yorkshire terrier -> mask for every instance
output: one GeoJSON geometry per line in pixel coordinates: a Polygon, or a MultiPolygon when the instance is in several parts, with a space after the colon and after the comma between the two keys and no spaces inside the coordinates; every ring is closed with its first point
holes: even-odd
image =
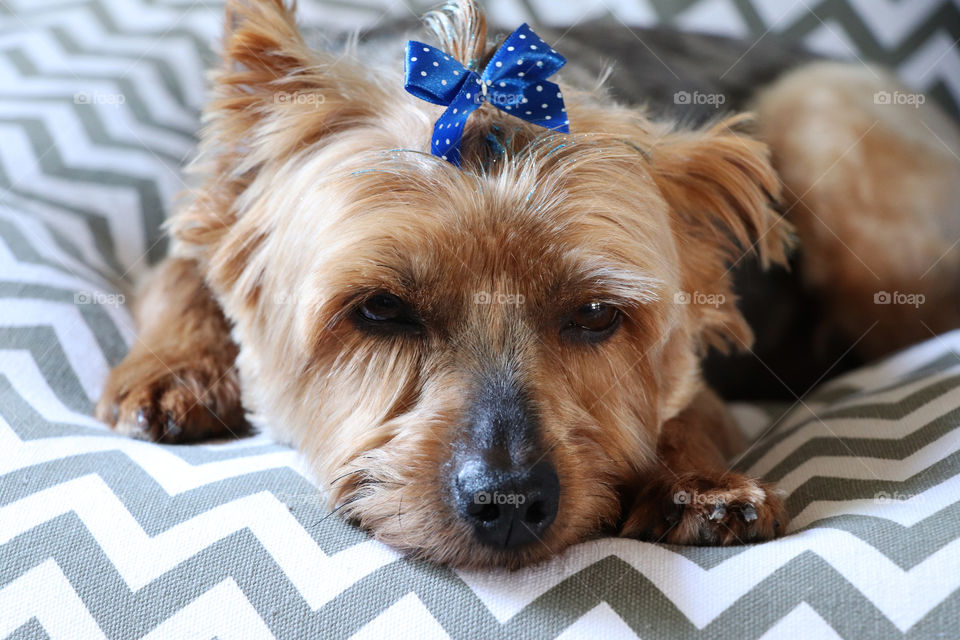
{"type": "MultiPolygon", "coordinates": [[[[222,63],[215,72],[195,174],[201,182],[168,221],[174,249],[143,285],[134,306],[140,337],[107,381],[96,415],[121,433],[171,444],[227,436],[254,424],[300,450],[339,513],[390,545],[419,557],[459,566],[519,566],[538,561],[590,537],[609,533],[671,544],[724,545],[766,541],[787,531],[788,512],[774,487],[727,467],[745,444],[722,399],[705,382],[703,359],[708,349],[749,351],[754,335],[734,294],[734,270],[748,256],[790,278],[819,311],[804,339],[782,336],[777,344],[813,361],[827,336],[839,336],[850,352],[869,359],[959,324],[958,291],[960,174],[956,128],[935,107],[875,98],[903,90],[882,71],[832,62],[785,65],[744,95],[753,111],[683,126],[667,110],[618,104],[574,58],[585,50],[571,35],[570,65],[558,75],[564,38],[542,40],[525,25],[501,42],[488,43],[483,11],[471,0],[429,14],[426,43],[385,40],[331,54],[308,47],[283,0],[230,0],[222,63]],[[923,304],[876,303],[880,294],[923,296],[923,304]]],[[[794,320],[761,294],[755,330],[760,340],[794,320]]],[[[761,362],[778,379],[779,359],[768,353],[761,362]]],[[[628,64],[613,75],[643,75],[628,64]]]]}

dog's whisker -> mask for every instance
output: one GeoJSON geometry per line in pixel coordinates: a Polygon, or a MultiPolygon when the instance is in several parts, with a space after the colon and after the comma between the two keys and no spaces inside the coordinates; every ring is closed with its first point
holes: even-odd
{"type": "Polygon", "coordinates": [[[317,523],[318,525],[322,523],[332,516],[339,512],[344,508],[358,501],[365,496],[355,496],[337,506],[326,515],[321,518],[317,523]]]}
{"type": "Polygon", "coordinates": [[[359,470],[355,471],[350,471],[338,476],[329,482],[330,486],[334,486],[340,481],[355,475],[367,473],[367,470],[359,470]]]}

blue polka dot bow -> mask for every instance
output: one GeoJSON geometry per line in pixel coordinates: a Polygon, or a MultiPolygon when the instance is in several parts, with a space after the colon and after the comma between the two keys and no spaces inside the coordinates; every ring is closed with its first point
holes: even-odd
{"type": "Polygon", "coordinates": [[[430,152],[460,167],[460,144],[465,124],[470,114],[485,101],[506,112],[542,127],[568,133],[568,120],[559,86],[545,80],[566,64],[566,59],[551,48],[524,23],[501,44],[481,74],[465,68],[449,54],[420,42],[408,41],[406,48],[405,90],[426,101],[448,107],[435,124],[430,152]]]}

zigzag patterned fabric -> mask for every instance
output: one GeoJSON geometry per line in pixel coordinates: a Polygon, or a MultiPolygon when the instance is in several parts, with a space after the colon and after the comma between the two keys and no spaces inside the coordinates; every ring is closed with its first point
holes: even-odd
{"type": "MultiPolygon", "coordinates": [[[[544,565],[513,573],[457,571],[409,561],[326,512],[292,451],[260,436],[225,444],[167,446],[119,438],[89,416],[108,369],[122,358],[135,334],[123,299],[136,276],[165,253],[159,226],[183,184],[179,167],[192,150],[211,45],[220,34],[221,7],[178,0],[0,0],[0,637],[69,639],[198,638],[499,638],[832,638],[960,638],[960,332],[941,336],[883,362],[830,382],[768,429],[771,414],[758,407],[739,407],[746,428],[762,435],[740,466],[778,482],[787,493],[792,522],[788,537],[764,545],[730,548],[682,548],[604,538],[575,547],[544,565]]],[[[688,27],[787,32],[822,48],[847,48],[898,68],[907,83],[931,92],[955,114],[960,94],[960,8],[935,0],[844,0],[813,2],[629,0],[617,3],[617,17],[629,23],[664,21],[688,27]]],[[[517,4],[491,3],[492,20],[506,24],[572,21],[606,12],[602,0],[569,3],[529,0],[517,4]]],[[[400,3],[302,2],[303,20],[345,27],[371,23],[390,5],[395,15],[408,15],[400,3]]]]}

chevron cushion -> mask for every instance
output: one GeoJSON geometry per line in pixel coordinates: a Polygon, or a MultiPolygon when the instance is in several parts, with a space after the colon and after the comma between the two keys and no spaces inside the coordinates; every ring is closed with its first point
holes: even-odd
{"type": "MultiPolygon", "coordinates": [[[[220,32],[220,8],[181,0],[0,0],[0,637],[104,638],[525,637],[605,638],[666,637],[960,637],[960,332],[932,339],[898,356],[830,382],[771,424],[774,413],[757,407],[738,407],[744,425],[757,439],[740,466],[780,482],[793,520],[788,537],[770,544],[732,548],[678,548],[617,539],[596,540],[571,549],[547,564],[515,573],[454,571],[407,560],[326,513],[292,452],[260,436],[226,444],[165,446],[119,438],[89,416],[107,370],[120,360],[135,336],[124,302],[131,282],[166,251],[158,227],[182,183],[179,166],[192,149],[211,44],[220,32]]],[[[960,10],[948,1],[824,0],[812,12],[789,2],[628,0],[616,3],[619,19],[635,22],[667,21],[695,28],[706,25],[730,32],[782,30],[822,49],[862,53],[898,68],[908,82],[929,90],[955,114],[960,10]]],[[[499,22],[565,22],[604,11],[601,0],[564,3],[492,4],[499,22]]],[[[302,2],[304,19],[345,26],[374,21],[386,4],[404,16],[403,3],[302,2]]]]}

